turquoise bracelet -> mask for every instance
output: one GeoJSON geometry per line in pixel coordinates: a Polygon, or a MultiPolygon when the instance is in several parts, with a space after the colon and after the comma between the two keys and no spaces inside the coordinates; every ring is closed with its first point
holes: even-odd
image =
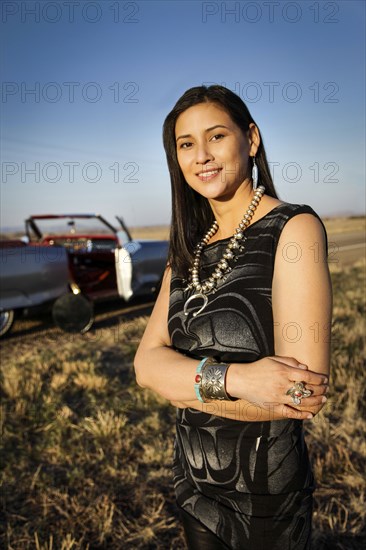
{"type": "Polygon", "coordinates": [[[202,377],[201,372],[204,365],[209,358],[208,357],[204,357],[200,362],[197,367],[196,371],[195,382],[194,387],[196,395],[199,401],[203,403],[205,402],[203,399],[201,395],[201,389],[202,377]]]}

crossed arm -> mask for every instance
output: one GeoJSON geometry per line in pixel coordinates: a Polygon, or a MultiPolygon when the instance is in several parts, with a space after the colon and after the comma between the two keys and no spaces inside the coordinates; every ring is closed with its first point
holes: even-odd
{"type": "Polygon", "coordinates": [[[174,405],[181,408],[187,407],[237,420],[260,421],[288,418],[302,419],[311,417],[323,407],[329,376],[332,299],[330,278],[326,256],[324,231],[318,219],[310,214],[300,214],[287,222],[281,234],[276,253],[272,292],[272,303],[274,323],[275,357],[267,357],[245,365],[237,363],[231,365],[227,374],[227,391],[240,400],[233,402],[213,401],[209,403],[202,403],[196,399],[193,385],[197,362],[175,351],[171,347],[167,324],[169,300],[170,270],[166,270],[161,290],[135,358],[135,368],[137,381],[141,386],[150,388],[168,399],[174,405]],[[303,381],[312,392],[312,396],[303,400],[301,405],[295,406],[286,392],[294,381],[303,381]]]}

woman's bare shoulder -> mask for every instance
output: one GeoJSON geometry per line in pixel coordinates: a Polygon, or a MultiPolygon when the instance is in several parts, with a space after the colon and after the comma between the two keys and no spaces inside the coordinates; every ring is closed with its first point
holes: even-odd
{"type": "Polygon", "coordinates": [[[300,212],[288,220],[284,226],[280,235],[276,255],[276,264],[278,268],[292,273],[296,269],[292,265],[290,270],[290,264],[296,264],[296,267],[302,269],[304,274],[307,270],[315,269],[314,263],[321,263],[323,267],[327,266],[327,237],[322,223],[317,216],[310,212],[300,212]]]}
{"type": "Polygon", "coordinates": [[[275,198],[267,196],[268,195],[263,195],[261,200],[256,210],[252,220],[253,223],[258,220],[265,216],[272,210],[278,206],[282,204],[286,204],[285,202],[275,198]]]}

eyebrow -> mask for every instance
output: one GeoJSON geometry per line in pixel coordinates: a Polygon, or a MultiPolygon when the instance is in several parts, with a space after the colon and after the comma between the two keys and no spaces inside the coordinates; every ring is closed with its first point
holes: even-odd
{"type": "MultiPolygon", "coordinates": [[[[206,133],[211,131],[217,128],[224,128],[229,130],[229,128],[227,126],[219,124],[206,129],[205,131],[206,133]]],[[[191,134],[185,134],[187,135],[182,135],[177,137],[176,140],[176,142],[180,139],[192,137],[191,134]]]]}

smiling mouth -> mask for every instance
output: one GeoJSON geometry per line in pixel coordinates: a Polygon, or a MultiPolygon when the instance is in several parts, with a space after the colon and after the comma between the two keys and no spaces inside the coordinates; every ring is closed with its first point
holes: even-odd
{"type": "Polygon", "coordinates": [[[221,168],[219,169],[215,169],[211,170],[203,171],[197,174],[198,177],[202,180],[206,180],[211,179],[217,176],[221,170],[221,168]]]}

